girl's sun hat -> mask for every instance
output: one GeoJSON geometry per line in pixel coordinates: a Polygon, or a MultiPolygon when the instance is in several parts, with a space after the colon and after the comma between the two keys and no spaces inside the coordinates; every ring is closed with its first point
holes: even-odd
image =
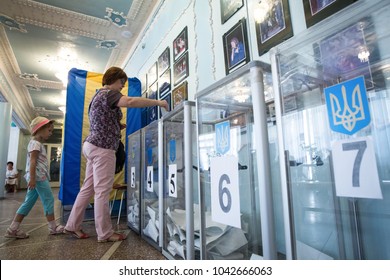
{"type": "Polygon", "coordinates": [[[50,120],[44,117],[39,116],[32,120],[31,124],[30,125],[31,133],[33,137],[39,129],[45,125],[49,123],[53,123],[55,122],[54,120],[50,120]]]}

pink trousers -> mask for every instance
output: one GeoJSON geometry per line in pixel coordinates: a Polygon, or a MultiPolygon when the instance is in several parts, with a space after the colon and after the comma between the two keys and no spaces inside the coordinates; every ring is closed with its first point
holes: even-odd
{"type": "Polygon", "coordinates": [[[94,212],[95,224],[98,240],[108,239],[114,232],[111,220],[109,206],[109,197],[113,186],[115,170],[115,165],[116,159],[114,150],[106,149],[98,147],[88,142],[84,142],[83,147],[83,153],[87,160],[85,179],[79,193],[73,206],[68,220],[65,229],[69,231],[76,231],[81,230],[81,225],[83,221],[86,208],[89,203],[90,199],[94,194],[94,212]]]}

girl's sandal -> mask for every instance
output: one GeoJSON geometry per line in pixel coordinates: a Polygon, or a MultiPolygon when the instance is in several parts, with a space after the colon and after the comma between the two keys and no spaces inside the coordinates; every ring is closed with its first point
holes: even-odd
{"type": "Polygon", "coordinates": [[[85,233],[81,230],[77,231],[71,231],[64,229],[64,233],[69,234],[78,239],[85,239],[89,238],[89,235],[85,233]]]}
{"type": "Polygon", "coordinates": [[[126,239],[126,235],[117,233],[112,234],[109,238],[101,240],[98,240],[99,243],[113,242],[122,241],[126,239]]]}

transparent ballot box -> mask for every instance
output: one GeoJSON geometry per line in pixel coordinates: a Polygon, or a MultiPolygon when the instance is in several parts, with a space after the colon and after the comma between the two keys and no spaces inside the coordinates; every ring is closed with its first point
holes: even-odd
{"type": "Polygon", "coordinates": [[[162,224],[160,209],[160,198],[163,199],[160,193],[159,174],[159,149],[160,145],[159,140],[159,132],[160,128],[159,121],[155,121],[142,128],[142,167],[141,171],[142,175],[141,196],[141,237],[144,239],[157,249],[161,249],[160,231],[162,228],[161,224],[162,224]]]}
{"type": "Polygon", "coordinates": [[[163,189],[163,242],[162,253],[169,259],[192,259],[199,258],[199,250],[195,257],[194,246],[194,225],[199,226],[199,215],[194,217],[194,209],[199,207],[197,184],[196,129],[196,116],[195,103],[190,101],[185,101],[163,117],[163,142],[164,147],[163,168],[164,172],[163,189]]]}
{"type": "Polygon", "coordinates": [[[140,226],[141,202],[140,198],[141,180],[141,154],[142,150],[141,139],[141,130],[139,130],[134,132],[128,136],[128,143],[127,166],[127,182],[128,180],[127,189],[127,223],[128,227],[140,235],[140,226]]]}
{"type": "Polygon", "coordinates": [[[317,24],[271,51],[272,71],[274,75],[276,115],[278,126],[280,164],[282,188],[288,201],[285,205],[286,245],[289,259],[390,259],[390,165],[390,28],[390,1],[361,0],[317,24]]]}
{"type": "Polygon", "coordinates": [[[270,72],[270,66],[257,61],[253,61],[196,95],[197,108],[199,179],[200,214],[201,218],[200,230],[194,233],[200,237],[195,239],[195,248],[200,249],[201,259],[276,259],[275,228],[273,217],[273,208],[268,138],[265,98],[265,75],[270,72]]]}

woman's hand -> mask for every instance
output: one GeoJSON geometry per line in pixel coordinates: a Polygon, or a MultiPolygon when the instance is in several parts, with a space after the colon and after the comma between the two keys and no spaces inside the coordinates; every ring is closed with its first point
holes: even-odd
{"type": "Polygon", "coordinates": [[[169,111],[169,106],[166,100],[158,100],[159,104],[158,102],[158,106],[163,108],[167,111],[169,111]]]}

